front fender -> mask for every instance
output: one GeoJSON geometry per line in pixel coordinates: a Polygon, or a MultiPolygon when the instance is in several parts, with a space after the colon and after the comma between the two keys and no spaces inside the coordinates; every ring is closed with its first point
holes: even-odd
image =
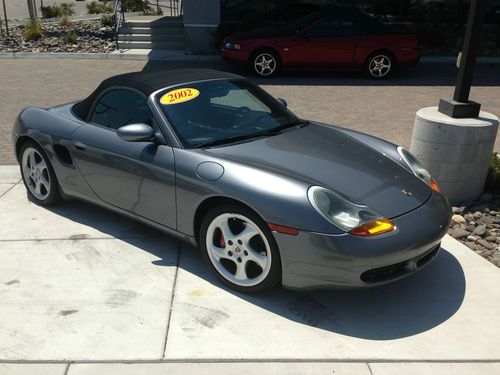
{"type": "Polygon", "coordinates": [[[273,172],[244,165],[200,151],[175,149],[176,169],[176,191],[178,220],[177,227],[179,231],[191,236],[197,235],[194,231],[194,217],[199,206],[207,199],[215,197],[232,199],[243,203],[251,208],[267,222],[293,227],[308,231],[335,234],[343,233],[340,229],[327,221],[311,206],[307,197],[307,193],[310,183],[282,175],[278,171],[273,172]],[[214,181],[203,180],[196,173],[196,168],[201,162],[211,161],[222,165],[224,169],[223,176],[214,181]]]}

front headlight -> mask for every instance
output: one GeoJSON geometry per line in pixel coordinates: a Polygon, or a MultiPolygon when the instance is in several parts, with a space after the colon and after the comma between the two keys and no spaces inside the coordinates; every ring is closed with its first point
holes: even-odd
{"type": "Polygon", "coordinates": [[[323,217],[337,226],[341,229],[351,234],[363,236],[371,236],[388,232],[394,229],[394,224],[389,220],[378,214],[366,206],[353,203],[336,193],[320,186],[311,186],[308,191],[308,197],[311,204],[323,217]]]}
{"type": "Polygon", "coordinates": [[[228,42],[224,44],[224,48],[226,49],[233,50],[241,50],[241,44],[237,43],[234,43],[228,42]]]}
{"type": "Polygon", "coordinates": [[[430,186],[435,192],[441,192],[436,182],[430,174],[408,150],[400,146],[397,149],[399,154],[409,167],[416,176],[430,186]]]}

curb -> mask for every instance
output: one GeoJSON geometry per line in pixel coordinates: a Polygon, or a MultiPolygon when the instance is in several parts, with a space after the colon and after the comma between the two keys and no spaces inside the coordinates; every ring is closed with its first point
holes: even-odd
{"type": "MultiPolygon", "coordinates": [[[[456,64],[457,60],[457,56],[425,56],[421,58],[420,63],[430,63],[451,64],[456,64]]],[[[476,63],[480,64],[500,64],[500,57],[477,57],[476,63]]]]}
{"type": "Polygon", "coordinates": [[[0,59],[71,59],[94,60],[126,60],[149,61],[159,60],[164,61],[218,61],[222,59],[217,55],[191,55],[176,53],[169,53],[158,51],[157,52],[134,54],[114,52],[108,53],[60,53],[52,52],[42,53],[20,52],[14,52],[0,53],[0,59]]]}
{"type": "MultiPolygon", "coordinates": [[[[40,53],[24,52],[6,52],[0,53],[0,59],[77,59],[100,60],[122,60],[151,61],[157,60],[164,61],[221,61],[220,55],[190,55],[179,52],[175,52],[164,50],[154,50],[150,52],[134,53],[117,51],[104,53],[87,53],[65,52],[44,52],[40,53]]],[[[456,64],[456,57],[452,56],[429,56],[421,58],[420,63],[427,64],[456,64]]],[[[500,57],[477,57],[477,64],[500,64],[500,57]]]]}

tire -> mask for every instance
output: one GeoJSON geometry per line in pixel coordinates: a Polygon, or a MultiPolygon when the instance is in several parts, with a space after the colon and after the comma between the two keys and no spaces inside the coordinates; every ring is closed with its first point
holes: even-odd
{"type": "Polygon", "coordinates": [[[281,282],[281,260],[277,244],[268,226],[258,215],[248,208],[235,204],[222,204],[211,209],[203,219],[200,230],[200,245],[202,256],[221,282],[225,285],[239,292],[246,293],[255,293],[267,291],[273,288],[281,282]]]}
{"type": "Polygon", "coordinates": [[[374,53],[368,57],[365,63],[365,71],[368,76],[373,79],[383,79],[389,77],[393,72],[395,68],[395,60],[392,54],[387,52],[377,52],[379,53],[374,53]]]}
{"type": "Polygon", "coordinates": [[[22,144],[19,154],[20,167],[22,178],[30,199],[37,204],[44,206],[51,206],[61,202],[61,196],[56,176],[49,160],[44,151],[39,145],[32,141],[27,141],[22,144]]]}
{"type": "Polygon", "coordinates": [[[263,78],[267,78],[271,77],[275,75],[280,71],[281,67],[281,62],[280,58],[276,52],[270,49],[262,49],[253,53],[251,57],[249,62],[249,66],[252,72],[257,76],[263,78]]]}

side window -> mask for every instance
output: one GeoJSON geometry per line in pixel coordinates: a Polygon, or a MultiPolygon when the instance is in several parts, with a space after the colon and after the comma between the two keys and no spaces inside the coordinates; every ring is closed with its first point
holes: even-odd
{"type": "Polygon", "coordinates": [[[131,90],[121,89],[115,89],[103,95],[97,104],[91,117],[91,122],[108,128],[117,129],[124,125],[136,123],[144,123],[153,126],[153,116],[147,104],[146,99],[142,94],[131,90]]]}
{"type": "Polygon", "coordinates": [[[304,36],[309,37],[329,37],[352,36],[354,33],[354,24],[352,20],[344,19],[330,19],[320,21],[309,28],[304,32],[304,36]]]}

